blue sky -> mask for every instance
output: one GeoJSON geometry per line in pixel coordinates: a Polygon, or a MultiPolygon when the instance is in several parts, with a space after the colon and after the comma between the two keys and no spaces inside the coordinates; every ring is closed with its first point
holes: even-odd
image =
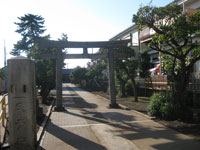
{"type": "MultiPolygon", "coordinates": [[[[149,3],[149,0],[142,0],[144,1],[134,0],[16,0],[0,0],[0,17],[1,21],[0,36],[0,67],[4,66],[3,59],[4,39],[6,43],[7,55],[8,59],[12,57],[9,53],[13,46],[21,37],[15,32],[16,28],[14,22],[18,22],[17,17],[23,16],[24,14],[29,13],[40,15],[45,19],[45,26],[47,30],[44,34],[50,34],[52,39],[56,40],[60,37],[62,33],[68,34],[69,40],[72,41],[89,41],[108,40],[112,37],[128,27],[132,25],[132,15],[136,13],[141,4],[145,5],[149,3]]],[[[67,60],[68,66],[70,69],[78,65],[85,66],[88,60],[67,60]]],[[[174,0],[154,0],[152,5],[160,6],[164,6],[173,1],[174,0]]]]}

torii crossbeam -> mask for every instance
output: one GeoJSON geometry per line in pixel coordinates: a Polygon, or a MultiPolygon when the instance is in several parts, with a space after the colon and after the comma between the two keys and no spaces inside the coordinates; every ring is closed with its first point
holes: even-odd
{"type": "Polygon", "coordinates": [[[50,48],[56,48],[56,53],[48,54],[43,54],[39,57],[42,59],[56,59],[56,105],[55,110],[57,111],[61,111],[66,110],[63,108],[62,101],[62,58],[67,59],[82,59],[86,58],[93,59],[107,58],[108,59],[109,75],[109,89],[110,101],[111,101],[109,106],[112,108],[116,108],[119,107],[117,103],[116,102],[115,85],[114,74],[114,53],[113,48],[117,48],[126,47],[131,43],[132,39],[115,41],[107,41],[89,42],[85,42],[65,41],[57,41],[41,39],[37,39],[36,42],[38,45],[39,49],[50,48]],[[61,50],[65,48],[83,48],[83,54],[63,54],[61,50]],[[106,48],[108,49],[108,53],[100,54],[88,54],[87,48],[106,48]]]}

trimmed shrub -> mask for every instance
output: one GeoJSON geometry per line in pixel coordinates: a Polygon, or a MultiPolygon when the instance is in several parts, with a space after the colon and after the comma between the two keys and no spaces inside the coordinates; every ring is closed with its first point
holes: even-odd
{"type": "Polygon", "coordinates": [[[161,119],[168,120],[174,120],[179,119],[181,110],[179,105],[173,101],[175,100],[170,92],[162,92],[160,93],[156,93],[152,96],[150,98],[150,105],[148,107],[148,113],[153,116],[155,116],[161,119]]]}

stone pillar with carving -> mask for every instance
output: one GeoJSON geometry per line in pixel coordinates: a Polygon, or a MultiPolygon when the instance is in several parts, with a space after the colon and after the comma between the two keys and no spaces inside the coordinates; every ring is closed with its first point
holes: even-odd
{"type": "Polygon", "coordinates": [[[9,119],[9,139],[10,149],[13,150],[35,150],[36,148],[36,106],[35,79],[35,66],[33,61],[24,57],[14,57],[16,58],[9,59],[8,62],[8,97],[9,119]]]}

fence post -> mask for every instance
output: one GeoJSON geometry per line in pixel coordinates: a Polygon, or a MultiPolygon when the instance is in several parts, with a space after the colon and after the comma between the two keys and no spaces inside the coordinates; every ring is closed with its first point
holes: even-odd
{"type": "Polygon", "coordinates": [[[9,59],[8,62],[8,97],[9,119],[9,139],[10,149],[13,150],[35,150],[36,146],[36,107],[35,102],[36,104],[35,85],[35,66],[33,62],[33,61],[24,57],[14,57],[16,58],[9,59]]]}

